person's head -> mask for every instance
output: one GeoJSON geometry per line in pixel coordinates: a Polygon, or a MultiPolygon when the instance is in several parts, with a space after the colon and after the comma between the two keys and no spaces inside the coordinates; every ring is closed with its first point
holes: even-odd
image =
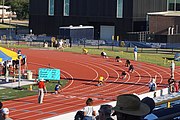
{"type": "Polygon", "coordinates": [[[111,108],[115,111],[116,117],[117,115],[118,120],[125,120],[138,119],[142,116],[147,114],[151,111],[150,110],[149,106],[144,103],[141,102],[138,96],[137,96],[133,94],[122,94],[124,95],[119,95],[117,98],[117,102],[115,107],[111,108]]]}
{"type": "Polygon", "coordinates": [[[44,78],[43,78],[38,81],[43,82],[45,81],[44,78]]]}
{"type": "Polygon", "coordinates": [[[90,106],[94,103],[93,102],[92,98],[88,98],[86,101],[86,105],[89,106],[90,106]]]}
{"type": "Polygon", "coordinates": [[[150,112],[152,112],[155,107],[155,103],[153,99],[149,97],[146,97],[144,98],[140,101],[148,105],[150,109],[150,112]]]}
{"type": "Polygon", "coordinates": [[[102,104],[99,110],[98,109],[99,115],[99,120],[106,120],[111,118],[112,108],[112,106],[107,104],[103,105],[102,104]]]}
{"type": "Polygon", "coordinates": [[[151,81],[151,82],[155,83],[156,81],[157,80],[153,77],[151,81]]]}
{"type": "Polygon", "coordinates": [[[8,108],[4,108],[3,107],[2,112],[3,117],[5,117],[9,115],[9,109],[8,108]]]}
{"type": "Polygon", "coordinates": [[[120,59],[120,57],[118,56],[116,56],[116,59],[120,59]]]}

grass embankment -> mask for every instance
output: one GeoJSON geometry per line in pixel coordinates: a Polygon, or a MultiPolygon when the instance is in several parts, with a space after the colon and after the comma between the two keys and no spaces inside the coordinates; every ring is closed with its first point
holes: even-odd
{"type": "Polygon", "coordinates": [[[0,29],[6,29],[11,28],[15,28],[15,26],[13,25],[4,24],[0,24],[0,29]]]}

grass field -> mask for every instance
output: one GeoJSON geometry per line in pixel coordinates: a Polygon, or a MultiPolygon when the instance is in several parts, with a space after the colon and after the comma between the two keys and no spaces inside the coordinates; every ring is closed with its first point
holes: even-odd
{"type": "MultiPolygon", "coordinates": [[[[36,85],[31,86],[33,87],[33,90],[31,91],[29,90],[30,86],[31,85],[25,85],[27,86],[22,86],[23,89],[21,90],[14,89],[10,88],[2,89],[0,91],[0,101],[4,101],[13,99],[25,97],[35,95],[39,94],[37,93],[38,89],[38,86],[36,85]]],[[[57,83],[57,81],[52,81],[45,83],[46,85],[46,89],[47,87],[48,92],[54,92],[54,88],[57,83]]],[[[66,84],[67,84],[68,81],[64,80],[61,80],[62,87],[63,86],[66,84]]]]}
{"type": "Polygon", "coordinates": [[[8,28],[6,29],[11,28],[16,28],[12,25],[4,24],[0,24],[0,28],[8,28]]]}
{"type": "MultiPolygon", "coordinates": [[[[169,52],[167,54],[163,53],[156,53],[156,49],[152,49],[151,52],[149,49],[148,51],[144,50],[141,53],[141,50],[139,50],[138,55],[138,61],[150,63],[155,64],[166,67],[169,67],[170,65],[171,60],[167,60],[169,59],[173,59],[174,58],[174,54],[169,52]],[[163,59],[166,58],[168,59],[163,59]]],[[[133,48],[128,48],[128,51],[126,50],[127,48],[117,47],[113,48],[113,52],[111,47],[101,48],[99,49],[91,47],[86,47],[87,50],[88,48],[89,54],[101,55],[99,54],[103,51],[105,51],[109,57],[111,57],[115,58],[116,56],[120,56],[120,58],[125,59],[133,60],[134,58],[133,52],[133,48]]],[[[82,47],[73,47],[71,48],[65,48],[64,51],[69,52],[73,52],[82,53],[82,47]]],[[[176,66],[180,66],[180,62],[176,62],[178,61],[175,62],[176,66]]]]}

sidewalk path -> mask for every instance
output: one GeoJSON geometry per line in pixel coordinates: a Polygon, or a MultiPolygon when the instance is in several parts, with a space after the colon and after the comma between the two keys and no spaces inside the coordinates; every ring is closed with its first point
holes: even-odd
{"type": "MultiPolygon", "coordinates": [[[[19,82],[18,81],[16,82],[8,82],[8,83],[4,81],[2,82],[0,82],[0,89],[10,88],[14,88],[18,87],[19,82]]],[[[21,86],[27,85],[36,84],[38,84],[32,80],[24,80],[20,81],[20,83],[21,86]]]]}

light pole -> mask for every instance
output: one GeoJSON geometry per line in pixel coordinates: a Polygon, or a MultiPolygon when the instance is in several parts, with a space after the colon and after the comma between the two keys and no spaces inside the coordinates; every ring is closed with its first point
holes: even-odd
{"type": "Polygon", "coordinates": [[[19,63],[19,67],[18,74],[19,72],[18,81],[18,88],[16,89],[21,90],[22,90],[21,85],[21,56],[22,58],[21,54],[18,55],[19,63]]]}
{"type": "Polygon", "coordinates": [[[2,23],[4,23],[4,6],[5,0],[1,1],[3,2],[2,5],[3,3],[2,15],[2,23]]]}
{"type": "MultiPolygon", "coordinates": [[[[9,19],[9,40],[13,39],[10,37],[12,37],[11,32],[11,22],[12,16],[12,12],[10,10],[9,19]]],[[[10,6],[10,8],[11,8],[11,7],[10,6]]]]}

